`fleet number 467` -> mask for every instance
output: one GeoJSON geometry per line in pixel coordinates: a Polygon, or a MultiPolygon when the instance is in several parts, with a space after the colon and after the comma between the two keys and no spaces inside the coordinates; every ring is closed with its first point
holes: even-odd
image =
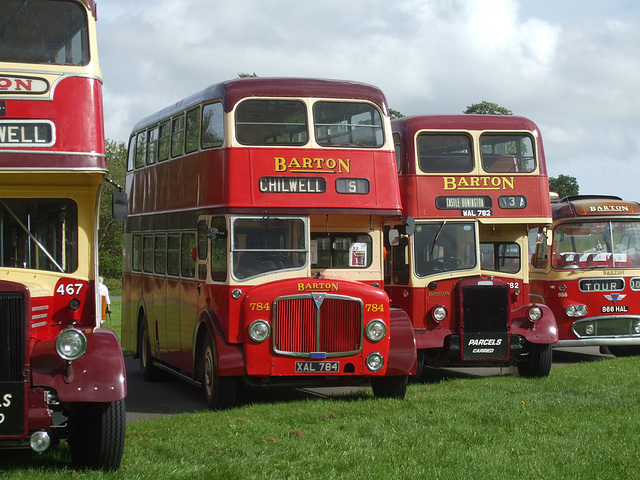
{"type": "Polygon", "coordinates": [[[75,284],[62,284],[56,289],[56,293],[63,295],[79,295],[80,292],[84,284],[79,283],[75,284]]]}

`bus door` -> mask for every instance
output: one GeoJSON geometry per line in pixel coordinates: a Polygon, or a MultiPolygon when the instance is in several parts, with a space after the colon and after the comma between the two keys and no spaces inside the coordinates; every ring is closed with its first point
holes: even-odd
{"type": "Polygon", "coordinates": [[[196,245],[196,230],[181,233],[180,256],[180,272],[181,280],[179,290],[179,322],[172,322],[177,329],[175,333],[177,352],[179,359],[175,364],[178,368],[193,373],[193,359],[192,355],[194,326],[204,303],[204,288],[206,281],[200,281],[196,276],[196,260],[198,256],[196,245]]]}

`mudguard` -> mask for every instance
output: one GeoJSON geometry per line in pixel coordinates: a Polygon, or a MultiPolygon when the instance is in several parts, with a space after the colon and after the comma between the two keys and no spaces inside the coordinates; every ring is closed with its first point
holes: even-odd
{"type": "Polygon", "coordinates": [[[417,352],[413,330],[413,326],[409,317],[403,310],[395,308],[390,308],[390,339],[388,361],[386,372],[386,376],[393,376],[412,375],[416,373],[417,365],[417,352]]]}
{"type": "Polygon", "coordinates": [[[84,355],[78,359],[71,362],[64,361],[55,351],[55,339],[36,343],[32,352],[31,361],[32,387],[51,388],[57,392],[59,400],[63,402],[112,402],[125,398],[127,393],[126,384],[126,371],[121,347],[117,337],[113,331],[105,328],[97,328],[93,330],[83,330],[87,339],[87,349],[84,355]]]}
{"type": "MultiPolygon", "coordinates": [[[[218,376],[244,376],[245,373],[243,349],[241,344],[232,344],[227,342],[221,325],[216,315],[211,311],[205,311],[201,316],[201,324],[204,323],[214,342],[218,358],[218,376]]],[[[194,336],[194,355],[196,351],[197,330],[194,336]]],[[[194,362],[198,359],[194,358],[194,362]]]]}
{"type": "Polygon", "coordinates": [[[513,318],[510,333],[523,336],[528,342],[538,344],[556,344],[559,340],[559,336],[557,324],[554,315],[547,305],[540,304],[536,304],[542,311],[542,317],[538,321],[534,323],[529,320],[527,316],[527,311],[534,305],[530,304],[522,307],[513,312],[513,318]]]}

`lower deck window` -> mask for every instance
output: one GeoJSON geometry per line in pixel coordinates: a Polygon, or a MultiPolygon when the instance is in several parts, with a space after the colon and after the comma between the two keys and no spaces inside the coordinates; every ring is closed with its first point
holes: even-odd
{"type": "Polygon", "coordinates": [[[345,234],[322,234],[312,234],[311,243],[311,258],[312,268],[366,268],[370,266],[372,261],[372,240],[370,236],[366,234],[349,233],[345,234]]]}

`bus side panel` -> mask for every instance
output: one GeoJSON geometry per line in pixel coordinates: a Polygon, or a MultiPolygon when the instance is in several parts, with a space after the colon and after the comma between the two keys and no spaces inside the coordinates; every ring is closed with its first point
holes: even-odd
{"type": "Polygon", "coordinates": [[[189,280],[187,281],[183,280],[180,285],[179,326],[179,331],[171,333],[179,338],[180,346],[180,352],[179,361],[172,365],[191,374],[194,374],[193,355],[193,337],[194,327],[198,322],[199,312],[203,310],[200,306],[204,306],[203,295],[204,291],[197,289],[198,282],[189,280]]]}

